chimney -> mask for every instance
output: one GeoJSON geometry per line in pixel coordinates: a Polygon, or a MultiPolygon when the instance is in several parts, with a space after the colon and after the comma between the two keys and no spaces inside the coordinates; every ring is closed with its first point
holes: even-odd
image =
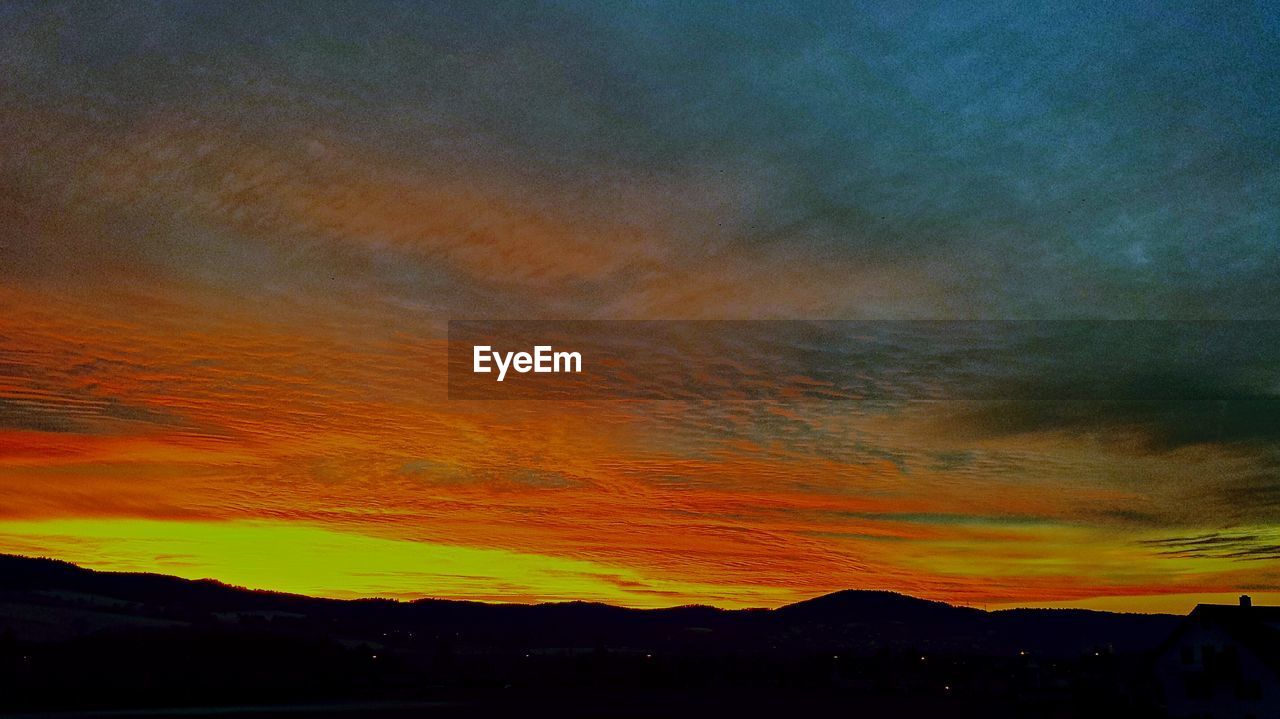
{"type": "Polygon", "coordinates": [[[1241,595],[1239,598],[1239,606],[1246,608],[1251,607],[1251,597],[1248,595],[1241,595]]]}

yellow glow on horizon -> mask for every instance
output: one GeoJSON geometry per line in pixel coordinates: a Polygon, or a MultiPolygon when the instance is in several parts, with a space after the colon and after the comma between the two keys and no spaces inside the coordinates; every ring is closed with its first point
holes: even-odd
{"type": "Polygon", "coordinates": [[[685,596],[705,596],[726,607],[784,603],[795,598],[786,592],[757,587],[730,587],[679,583],[646,577],[633,570],[577,559],[485,548],[455,546],[373,537],[300,524],[260,521],[197,522],[120,519],[57,519],[0,522],[0,552],[32,556],[48,556],[100,571],[155,572],[191,579],[212,579],[242,587],[333,598],[384,597],[411,599],[426,597],[515,602],[586,600],[638,607],[663,607],[687,603],[685,596]]]}

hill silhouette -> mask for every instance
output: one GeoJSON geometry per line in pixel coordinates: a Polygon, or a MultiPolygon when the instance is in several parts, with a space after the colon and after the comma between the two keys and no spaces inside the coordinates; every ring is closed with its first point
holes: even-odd
{"type": "Polygon", "coordinates": [[[983,611],[881,591],[842,591],[774,609],[728,610],[703,606],[640,610],[595,603],[498,604],[436,599],[411,601],[327,599],[243,589],[208,580],[187,580],[163,575],[97,572],[60,561],[0,555],[0,696],[21,706],[44,705],[50,699],[96,707],[167,701],[288,700],[420,696],[422,692],[484,687],[646,687],[670,685],[757,686],[763,681],[787,685],[958,686],[965,675],[977,680],[997,668],[1013,677],[1030,656],[1048,666],[1074,667],[1087,656],[1136,657],[1158,645],[1174,628],[1180,617],[1069,610],[983,611]]]}
{"type": "Polygon", "coordinates": [[[997,654],[1027,650],[1050,656],[1070,656],[1108,646],[1111,651],[1132,652],[1150,648],[1167,636],[1179,618],[1167,615],[1121,614],[1080,610],[1005,610],[990,612],[883,591],[845,590],[774,609],[725,610],[701,605],[660,609],[634,609],[595,603],[499,604],[437,599],[398,601],[377,599],[335,600],[238,588],[210,580],[189,580],[163,575],[91,571],[63,561],[0,555],[0,630],[33,639],[65,639],[157,621],[184,624],[220,623],[307,626],[321,635],[376,640],[391,632],[450,632],[460,639],[481,644],[597,647],[601,645],[657,648],[675,643],[787,652],[862,645],[872,647],[910,642],[921,646],[997,654]],[[49,620],[15,610],[20,607],[43,608],[49,620]],[[75,615],[76,622],[53,619],[61,614],[75,615]]]}

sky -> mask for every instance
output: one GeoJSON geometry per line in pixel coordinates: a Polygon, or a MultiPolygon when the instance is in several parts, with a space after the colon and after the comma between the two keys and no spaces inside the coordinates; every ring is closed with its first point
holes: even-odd
{"type": "MultiPolygon", "coordinates": [[[[884,589],[975,606],[1074,606],[1183,613],[1201,599],[1280,601],[1280,404],[1274,363],[1244,377],[1257,399],[880,402],[540,400],[471,403],[447,398],[446,327],[449,319],[1018,320],[1280,320],[1280,12],[1267,3],[794,3],[14,3],[0,5],[0,551],[325,596],[443,597],[522,602],[581,599],[635,606],[774,606],[840,589],[884,589]]],[[[1178,367],[1178,386],[1212,385],[1221,375],[1207,360],[1178,367]]],[[[1045,373],[1079,373],[1068,353],[1045,373]]]]}

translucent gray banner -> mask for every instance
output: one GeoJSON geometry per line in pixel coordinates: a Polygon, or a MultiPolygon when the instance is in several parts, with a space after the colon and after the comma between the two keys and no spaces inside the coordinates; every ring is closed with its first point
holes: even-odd
{"type": "Polygon", "coordinates": [[[456,320],[449,323],[448,391],[451,399],[854,400],[1245,400],[1268,400],[1280,397],[1280,321],[618,321],[456,320]]]}

